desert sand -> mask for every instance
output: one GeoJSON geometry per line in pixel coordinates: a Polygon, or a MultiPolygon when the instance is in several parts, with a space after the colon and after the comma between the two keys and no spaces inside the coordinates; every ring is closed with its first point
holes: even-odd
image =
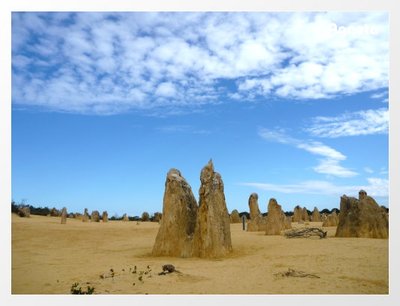
{"type": "MultiPolygon", "coordinates": [[[[84,222],[74,219],[67,219],[67,224],[60,224],[60,217],[45,217],[32,215],[28,218],[21,218],[13,214],[12,219],[12,294],[70,294],[71,285],[77,281],[84,290],[88,285],[95,288],[94,294],[388,294],[389,273],[388,260],[388,239],[350,238],[334,238],[336,227],[327,227],[328,235],[327,239],[311,238],[288,239],[283,236],[267,236],[262,232],[243,232],[241,224],[231,224],[231,232],[233,251],[230,255],[222,259],[177,258],[171,257],[152,257],[151,252],[160,224],[151,222],[133,222],[111,221],[107,223],[84,222]],[[286,272],[289,268],[318,276],[319,278],[283,277],[275,274],[286,272]],[[173,264],[180,273],[159,275],[164,264],[173,264]],[[112,278],[110,269],[115,272],[112,278]],[[136,273],[132,273],[136,267],[136,273]]],[[[310,222],[307,226],[321,226],[322,222],[310,222]]],[[[296,223],[292,226],[305,226],[296,223]]]]}

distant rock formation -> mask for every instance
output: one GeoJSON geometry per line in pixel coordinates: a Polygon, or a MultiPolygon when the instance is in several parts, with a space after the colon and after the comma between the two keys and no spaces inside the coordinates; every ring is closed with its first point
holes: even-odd
{"type": "Polygon", "coordinates": [[[319,211],[317,207],[314,207],[314,209],[312,213],[312,221],[315,222],[321,222],[321,216],[319,211]]]}
{"type": "Polygon", "coordinates": [[[284,229],[291,229],[292,227],[291,223],[292,221],[292,217],[290,216],[285,216],[283,213],[284,219],[284,229]]]}
{"type": "Polygon", "coordinates": [[[67,211],[66,207],[63,207],[61,213],[61,224],[66,224],[67,220],[67,211]]]}
{"type": "Polygon", "coordinates": [[[261,213],[259,209],[258,200],[258,194],[256,193],[252,193],[249,198],[248,204],[249,204],[250,215],[250,219],[256,219],[259,215],[260,217],[261,213]]]}
{"type": "Polygon", "coordinates": [[[389,223],[386,211],[380,207],[372,197],[368,196],[364,190],[359,191],[359,199],[342,195],[340,203],[340,213],[339,222],[335,237],[351,237],[374,238],[382,238],[387,239],[389,235],[388,227],[389,223]]]}
{"type": "Polygon", "coordinates": [[[82,222],[88,222],[89,218],[88,209],[86,208],[85,207],[84,212],[82,216],[82,222]]]}
{"type": "Polygon", "coordinates": [[[50,209],[49,215],[53,217],[59,217],[61,215],[60,211],[53,207],[54,208],[50,209]]]}
{"type": "Polygon", "coordinates": [[[265,231],[266,229],[266,218],[263,217],[259,209],[258,200],[258,194],[256,193],[252,193],[249,198],[248,202],[250,213],[250,219],[247,224],[247,231],[253,232],[254,231],[265,231]]]}
{"type": "Polygon", "coordinates": [[[229,214],[226,206],[223,181],[219,173],[216,173],[211,159],[208,164],[202,169],[200,178],[201,184],[199,191],[199,207],[197,213],[197,219],[193,242],[193,255],[200,257],[221,257],[227,255],[232,249],[229,214]]]}
{"type": "Polygon", "coordinates": [[[303,220],[303,212],[302,208],[298,205],[294,208],[293,221],[294,222],[299,222],[303,220]]]}
{"type": "Polygon", "coordinates": [[[306,208],[307,207],[303,207],[302,212],[302,220],[307,222],[310,221],[310,216],[309,218],[308,212],[306,208]]]}
{"type": "Polygon", "coordinates": [[[108,215],[107,211],[103,211],[102,215],[102,219],[103,223],[108,222],[108,215]]]}
{"type": "Polygon", "coordinates": [[[152,221],[155,222],[160,222],[162,218],[162,213],[158,212],[157,212],[153,214],[155,215],[154,216],[152,221]]]}
{"type": "Polygon", "coordinates": [[[283,212],[281,207],[274,198],[269,199],[268,208],[268,215],[266,219],[266,235],[280,235],[281,231],[285,229],[285,223],[286,217],[283,212]]]}
{"type": "Polygon", "coordinates": [[[323,222],[322,226],[325,227],[330,227],[337,226],[339,221],[339,218],[336,212],[336,210],[333,210],[333,212],[327,216],[325,220],[323,222]]]}
{"type": "Polygon", "coordinates": [[[95,211],[92,211],[91,218],[91,222],[100,222],[100,215],[98,211],[97,210],[93,210],[95,211]]]}
{"type": "Polygon", "coordinates": [[[29,218],[30,216],[30,210],[29,206],[22,206],[18,208],[18,210],[17,214],[21,217],[25,217],[29,218]]]}
{"type": "Polygon", "coordinates": [[[143,212],[142,215],[141,219],[143,222],[147,222],[150,221],[150,216],[148,212],[143,212]]]}
{"type": "Polygon", "coordinates": [[[122,221],[126,222],[129,221],[129,218],[127,214],[125,213],[124,212],[122,219],[122,221]]]}
{"type": "Polygon", "coordinates": [[[241,223],[241,220],[238,210],[234,209],[234,211],[233,209],[230,215],[230,222],[233,223],[241,223]]]}
{"type": "Polygon", "coordinates": [[[196,224],[197,210],[197,202],[193,194],[190,186],[182,175],[180,171],[176,169],[171,169],[168,173],[166,178],[163,205],[162,219],[152,252],[152,256],[166,256],[189,257],[192,255],[193,238],[196,224]]]}

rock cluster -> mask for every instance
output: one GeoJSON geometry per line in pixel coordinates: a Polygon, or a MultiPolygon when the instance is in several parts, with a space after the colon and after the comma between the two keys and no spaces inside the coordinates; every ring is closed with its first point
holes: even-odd
{"type": "Polygon", "coordinates": [[[301,208],[298,204],[294,209],[293,219],[292,217],[293,222],[303,223],[305,220],[306,222],[310,221],[310,216],[309,218],[308,212],[306,208],[306,207],[301,208]]]}
{"type": "Polygon", "coordinates": [[[163,203],[162,221],[152,251],[152,256],[167,256],[190,257],[192,254],[193,237],[196,223],[197,211],[197,202],[193,194],[190,186],[182,175],[180,171],[176,169],[172,169],[168,172],[165,184],[165,189],[163,203]]]}
{"type": "Polygon", "coordinates": [[[190,186],[183,177],[179,170],[172,169],[168,172],[165,187],[162,218],[161,225],[154,244],[152,254],[156,256],[161,256],[165,255],[170,256],[189,257],[193,256],[200,257],[221,257],[231,252],[232,248],[230,230],[230,220],[228,211],[226,207],[223,182],[220,174],[214,171],[214,167],[211,160],[202,170],[200,178],[201,182],[199,193],[199,207],[192,193],[190,186]]]}
{"type": "Polygon", "coordinates": [[[67,216],[68,216],[66,207],[63,207],[62,211],[61,212],[61,224],[66,224],[67,220],[67,216]]]}
{"type": "Polygon", "coordinates": [[[336,233],[336,237],[351,237],[374,238],[388,238],[389,234],[388,227],[389,223],[387,214],[385,210],[377,204],[375,200],[371,197],[362,189],[359,193],[359,199],[342,195],[340,203],[340,215],[336,233]]]}

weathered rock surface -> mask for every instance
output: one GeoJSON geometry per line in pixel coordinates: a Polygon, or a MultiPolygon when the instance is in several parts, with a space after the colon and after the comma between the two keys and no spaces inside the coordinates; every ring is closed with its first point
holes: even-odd
{"type": "Polygon", "coordinates": [[[152,252],[152,256],[166,256],[189,257],[192,255],[193,238],[196,224],[197,210],[198,210],[197,203],[190,186],[185,179],[177,169],[171,169],[168,173],[166,178],[163,202],[163,209],[161,223],[152,252]]]}
{"type": "Polygon", "coordinates": [[[268,208],[268,215],[266,219],[266,235],[280,235],[281,231],[285,229],[285,222],[286,218],[283,212],[281,207],[274,198],[269,199],[268,208]]]}
{"type": "Polygon", "coordinates": [[[63,207],[62,211],[61,212],[61,224],[66,224],[67,220],[67,216],[68,216],[66,207],[63,207]]]}
{"type": "Polygon", "coordinates": [[[258,194],[256,193],[252,193],[250,196],[248,201],[250,213],[250,219],[255,219],[261,215],[261,213],[259,209],[258,200],[258,194]]]}
{"type": "Polygon", "coordinates": [[[380,207],[372,197],[368,196],[365,191],[361,190],[359,193],[359,199],[352,197],[348,197],[345,195],[341,196],[339,222],[336,233],[336,237],[351,237],[374,238],[382,238],[387,239],[389,235],[389,222],[386,211],[380,207]]]}
{"type": "Polygon", "coordinates": [[[253,192],[250,196],[248,201],[250,213],[250,219],[247,224],[247,231],[253,232],[254,231],[265,231],[266,229],[266,218],[263,217],[259,209],[258,200],[258,194],[253,192]]]}
{"type": "Polygon", "coordinates": [[[200,178],[201,182],[199,193],[199,207],[197,213],[197,219],[193,242],[193,255],[200,257],[223,257],[232,251],[229,214],[226,206],[223,181],[219,173],[215,172],[211,159],[208,164],[202,169],[200,178]]]}
{"type": "Polygon", "coordinates": [[[92,211],[91,216],[91,222],[100,222],[100,215],[98,211],[97,210],[93,210],[95,211],[92,211]]]}
{"type": "Polygon", "coordinates": [[[230,215],[230,222],[233,223],[240,223],[241,221],[241,219],[239,213],[235,208],[234,211],[233,209],[230,215]]]}
{"type": "Polygon", "coordinates": [[[108,212],[107,211],[103,211],[102,215],[102,219],[103,223],[106,222],[108,222],[108,212]]]}
{"type": "Polygon", "coordinates": [[[317,207],[314,207],[314,209],[312,213],[312,221],[315,222],[321,222],[321,216],[319,211],[317,207]]]}

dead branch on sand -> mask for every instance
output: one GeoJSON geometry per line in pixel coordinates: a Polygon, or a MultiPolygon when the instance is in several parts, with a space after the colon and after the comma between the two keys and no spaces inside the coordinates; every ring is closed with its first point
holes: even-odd
{"type": "Polygon", "coordinates": [[[327,234],[327,232],[319,228],[300,228],[298,229],[293,229],[284,233],[284,235],[288,238],[307,238],[313,236],[318,236],[321,238],[326,238],[327,234]]]}
{"type": "Polygon", "coordinates": [[[275,273],[274,275],[278,277],[303,277],[316,278],[320,278],[320,277],[314,274],[304,273],[306,272],[300,271],[295,271],[294,269],[290,269],[290,267],[287,272],[283,272],[275,273]]]}

